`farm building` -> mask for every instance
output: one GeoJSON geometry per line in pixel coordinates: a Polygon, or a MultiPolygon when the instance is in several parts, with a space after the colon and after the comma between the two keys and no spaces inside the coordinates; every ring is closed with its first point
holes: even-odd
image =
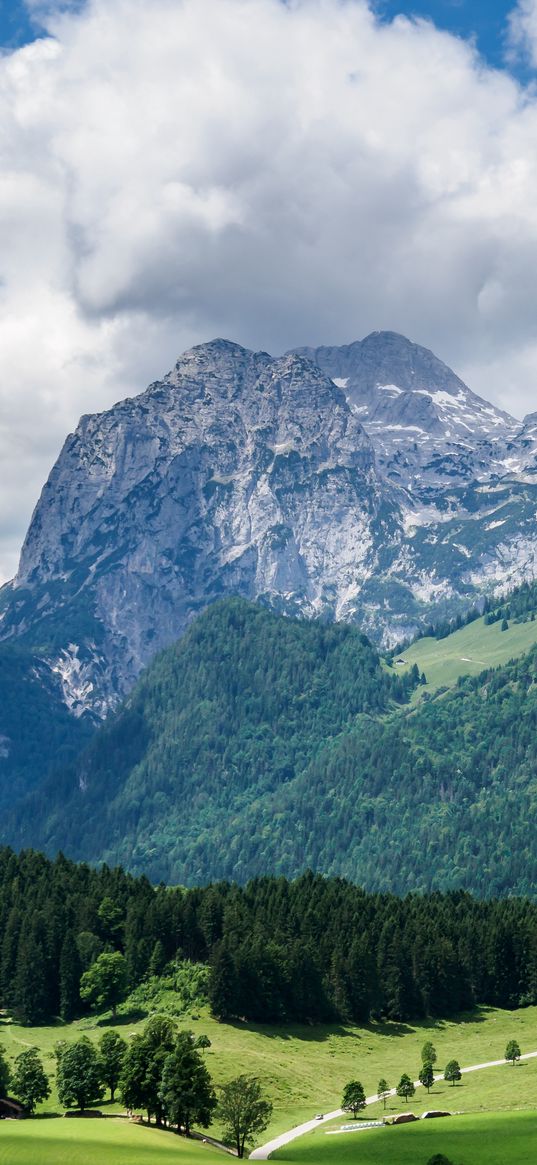
{"type": "Polygon", "coordinates": [[[0,1098],[0,1119],[14,1119],[19,1120],[24,1119],[27,1115],[26,1108],[17,1101],[11,1098],[8,1097],[4,1098],[0,1098]]]}

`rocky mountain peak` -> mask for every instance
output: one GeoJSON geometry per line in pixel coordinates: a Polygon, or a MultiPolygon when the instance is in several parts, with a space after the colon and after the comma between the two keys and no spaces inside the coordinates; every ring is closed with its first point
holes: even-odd
{"type": "Polygon", "coordinates": [[[522,426],[475,394],[431,352],[393,332],[377,332],[340,348],[299,349],[277,359],[220,338],[185,351],[167,375],[104,413],[84,417],[66,442],[40,497],[26,538],[16,579],[2,593],[2,637],[40,646],[63,689],[65,702],[76,714],[88,707],[102,716],[129,688],[156,651],[179,637],[195,614],[219,597],[241,594],[290,613],[356,621],[378,640],[391,645],[431,619],[431,604],[442,617],[469,605],[482,591],[518,582],[532,569],[537,545],[535,530],[537,443],[534,414],[522,426]]]}
{"type": "Polygon", "coordinates": [[[43,491],[26,538],[2,626],[3,636],[44,637],[44,625],[57,645],[57,624],[62,627],[59,655],[50,661],[66,684],[66,698],[80,703],[80,691],[93,700],[123,695],[156,650],[177,638],[197,611],[224,593],[259,598],[308,614],[352,612],[373,543],[372,525],[382,504],[387,513],[395,503],[382,500],[372,445],[344,393],[317,367],[295,353],[276,359],[222,339],[186,351],[169,374],[136,397],[128,398],[102,414],[83,418],[75,433],[69,437],[43,491]]]}
{"type": "Polygon", "coordinates": [[[491,471],[491,459],[496,462],[495,472],[501,473],[506,446],[519,429],[518,421],[474,394],[455,373],[429,350],[392,331],[378,331],[348,345],[297,350],[314,362],[342,388],[355,407],[375,449],[379,467],[388,479],[422,498],[444,481],[462,484],[491,471]]]}

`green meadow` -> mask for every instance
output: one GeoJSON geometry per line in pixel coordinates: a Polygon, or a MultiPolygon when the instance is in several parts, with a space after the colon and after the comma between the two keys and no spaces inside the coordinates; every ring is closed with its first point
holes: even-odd
{"type": "Polygon", "coordinates": [[[419,699],[424,690],[434,691],[440,687],[452,687],[460,675],[478,675],[486,669],[499,666],[527,652],[537,641],[537,620],[518,623],[510,622],[507,630],[502,632],[500,621],[486,626],[482,617],[440,640],[429,637],[422,638],[401,652],[401,656],[405,661],[405,666],[395,665],[394,671],[403,672],[416,663],[427,679],[427,688],[418,688],[415,698],[419,699]]]}
{"type": "MultiPolygon", "coordinates": [[[[248,1024],[222,1024],[203,1013],[178,1017],[179,1026],[208,1034],[212,1046],[204,1053],[208,1069],[217,1085],[242,1072],[256,1075],[275,1109],[265,1140],[311,1117],[317,1112],[339,1108],[343,1087],[351,1079],[361,1079],[367,1095],[374,1093],[382,1076],[393,1086],[404,1072],[417,1079],[422,1044],[429,1038],[434,1043],[438,1054],[437,1070],[441,1070],[449,1059],[457,1058],[462,1067],[503,1057],[508,1039],[516,1038],[523,1052],[537,1050],[537,1006],[512,1012],[483,1008],[456,1021],[440,1021],[415,1024],[373,1024],[361,1028],[348,1026],[258,1027],[248,1024]]],[[[461,1086],[436,1084],[427,1103],[427,1093],[419,1089],[411,1105],[417,1113],[427,1107],[454,1107],[463,1111],[514,1109],[537,1104],[537,1059],[516,1066],[504,1065],[465,1076],[461,1086]]],[[[6,1022],[0,1024],[0,1042],[11,1060],[26,1046],[39,1046],[47,1072],[54,1073],[53,1045],[58,1039],[73,1040],[85,1034],[96,1041],[109,1026],[95,1019],[85,1019],[69,1025],[29,1028],[6,1022]]],[[[144,1021],[130,1022],[127,1016],[120,1016],[117,1028],[125,1038],[142,1028],[144,1021]]],[[[41,1110],[60,1112],[55,1092],[41,1110]]],[[[37,1136],[48,1122],[29,1122],[16,1128],[37,1129],[37,1136]]],[[[390,1101],[387,1110],[402,1109],[404,1102],[390,1101]]],[[[215,1122],[210,1131],[217,1136],[220,1129],[215,1122]]],[[[108,1114],[112,1107],[106,1103],[100,1106],[108,1114]]],[[[368,1113],[375,1114],[379,1106],[372,1106],[368,1113]]]]}
{"type": "Polygon", "coordinates": [[[104,1119],[40,1119],[24,1122],[0,1122],[0,1165],[110,1165],[168,1165],[174,1162],[178,1165],[207,1165],[223,1159],[223,1151],[195,1141],[188,1141],[169,1132],[131,1124],[127,1121],[116,1118],[104,1119]]]}
{"type": "Polygon", "coordinates": [[[537,1159],[537,1107],[533,1111],[512,1113],[463,1115],[441,1120],[422,1121],[405,1126],[331,1135],[319,1130],[292,1143],[272,1156],[275,1161],[294,1163],[294,1165],[347,1165],[356,1162],[360,1165],[425,1165],[434,1154],[442,1153],[456,1165],[533,1165],[537,1159]]]}

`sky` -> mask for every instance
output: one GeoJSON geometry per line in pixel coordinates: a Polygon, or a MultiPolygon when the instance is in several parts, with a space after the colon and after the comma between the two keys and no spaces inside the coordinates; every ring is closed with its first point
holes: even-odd
{"type": "Polygon", "coordinates": [[[28,0],[27,4],[0,2],[0,580],[12,577],[31,512],[64,439],[83,413],[99,411],[164,374],[187,347],[220,335],[277,354],[294,345],[347,343],[380,328],[394,329],[433,349],[478,392],[520,418],[537,407],[537,0],[210,0],[28,0]]]}

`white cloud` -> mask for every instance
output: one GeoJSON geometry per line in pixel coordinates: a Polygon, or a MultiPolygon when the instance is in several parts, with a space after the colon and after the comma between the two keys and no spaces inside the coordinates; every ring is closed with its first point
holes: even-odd
{"type": "Polygon", "coordinates": [[[509,39],[511,48],[514,54],[519,54],[533,66],[537,66],[537,0],[519,0],[509,17],[509,39]]]}
{"type": "MultiPolygon", "coordinates": [[[[49,36],[0,60],[0,344],[3,355],[0,391],[0,453],[4,473],[0,498],[0,574],[11,574],[24,525],[55,454],[79,413],[104,407],[164,372],[187,345],[219,334],[277,353],[297,343],[344,342],[380,327],[394,328],[433,348],[484,393],[512,410],[535,410],[537,274],[537,97],[506,75],[487,68],[470,46],[426,22],[401,19],[380,25],[363,0],[102,0],[93,0],[81,12],[48,12],[49,36]]],[[[520,19],[535,10],[519,4],[520,19]]]]}

